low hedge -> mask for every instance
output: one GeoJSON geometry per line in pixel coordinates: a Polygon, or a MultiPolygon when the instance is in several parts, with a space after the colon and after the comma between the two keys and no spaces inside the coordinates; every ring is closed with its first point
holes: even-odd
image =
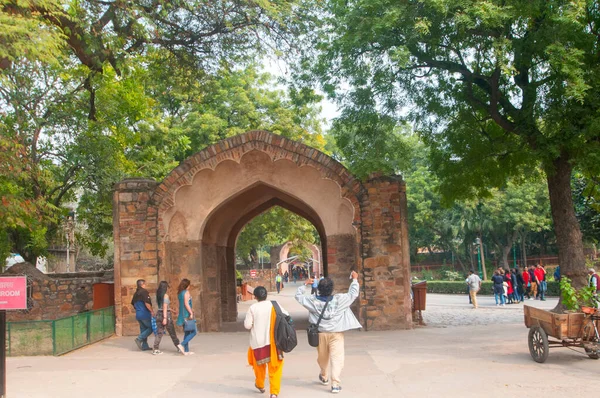
{"type": "MultiPolygon", "coordinates": [[[[427,293],[450,294],[467,294],[467,286],[465,282],[461,281],[427,281],[427,293]]],[[[547,287],[548,285],[547,294],[549,296],[560,296],[559,282],[555,281],[547,281],[547,287]]],[[[493,295],[492,286],[492,281],[483,281],[481,290],[478,294],[493,295]]]]}

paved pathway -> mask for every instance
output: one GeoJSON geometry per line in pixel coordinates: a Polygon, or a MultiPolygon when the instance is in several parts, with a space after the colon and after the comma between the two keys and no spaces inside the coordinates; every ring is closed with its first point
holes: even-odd
{"type": "MultiPolygon", "coordinates": [[[[495,308],[492,298],[481,297],[482,309],[470,310],[466,296],[429,295],[425,319],[429,326],[406,331],[374,332],[347,332],[346,337],[346,366],[343,372],[343,390],[340,395],[346,397],[503,397],[527,396],[538,397],[596,396],[600,385],[600,362],[566,349],[551,350],[548,361],[543,365],[531,361],[527,346],[527,330],[523,325],[521,305],[495,308]],[[458,326],[462,321],[471,326],[458,326]]],[[[61,357],[20,357],[8,359],[8,397],[28,398],[33,397],[138,397],[142,398],[233,397],[269,397],[258,393],[253,387],[253,375],[245,360],[248,338],[246,333],[204,333],[195,338],[190,345],[197,355],[184,357],[177,354],[167,338],[163,339],[163,355],[155,356],[137,350],[131,337],[112,338],[61,357]]],[[[286,357],[281,398],[330,397],[329,389],[316,382],[318,372],[315,349],[308,346],[304,330],[299,330],[299,346],[286,357]]],[[[293,283],[277,299],[299,320],[304,312],[293,301],[293,283]]],[[[539,302],[528,301],[536,306],[553,307],[553,301],[539,302]]],[[[239,309],[247,308],[248,303],[242,303],[239,309]]]]}

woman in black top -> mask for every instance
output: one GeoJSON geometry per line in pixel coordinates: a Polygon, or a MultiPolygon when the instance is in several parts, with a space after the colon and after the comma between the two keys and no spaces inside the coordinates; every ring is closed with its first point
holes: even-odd
{"type": "Polygon", "coordinates": [[[504,277],[500,275],[497,269],[492,277],[494,297],[495,297],[496,305],[497,306],[501,305],[505,307],[504,289],[503,287],[504,277]]]}

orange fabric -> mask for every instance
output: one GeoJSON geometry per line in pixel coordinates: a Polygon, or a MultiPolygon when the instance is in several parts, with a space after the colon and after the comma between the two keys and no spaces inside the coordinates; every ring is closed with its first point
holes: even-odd
{"type": "MultiPolygon", "coordinates": [[[[278,352],[276,347],[274,334],[276,333],[274,329],[276,318],[276,313],[274,309],[271,312],[270,335],[270,343],[271,351],[270,360],[268,364],[270,387],[270,393],[272,394],[279,395],[282,371],[283,363],[283,354],[278,352]]],[[[267,364],[257,365],[252,348],[248,347],[248,364],[253,367],[256,379],[255,382],[256,386],[260,388],[264,388],[267,364]]]]}

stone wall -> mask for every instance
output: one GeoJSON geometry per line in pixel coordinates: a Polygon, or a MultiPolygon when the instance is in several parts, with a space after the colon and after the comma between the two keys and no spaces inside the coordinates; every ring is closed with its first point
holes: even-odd
{"type": "Polygon", "coordinates": [[[46,320],[52,320],[70,316],[93,308],[93,285],[97,283],[113,282],[113,272],[88,272],[46,275],[38,271],[30,264],[21,263],[12,267],[2,275],[27,275],[30,295],[29,299],[30,309],[26,311],[7,311],[7,321],[46,320]]]}
{"type": "Polygon", "coordinates": [[[267,269],[256,269],[256,277],[252,278],[249,270],[242,270],[238,271],[243,275],[243,283],[246,283],[254,288],[258,286],[264,286],[268,292],[276,291],[275,278],[276,274],[275,270],[267,269]]]}
{"type": "Polygon", "coordinates": [[[405,184],[400,177],[383,177],[374,174],[365,184],[368,191],[368,200],[364,201],[361,215],[363,232],[362,241],[363,273],[363,294],[360,299],[365,313],[367,330],[371,329],[380,330],[406,328],[412,327],[412,318],[410,304],[410,265],[407,220],[406,221],[407,209],[405,184]]]}
{"type": "Polygon", "coordinates": [[[155,291],[157,286],[158,262],[157,230],[156,225],[157,211],[150,199],[150,195],[156,185],[155,180],[143,179],[127,179],[117,185],[113,198],[113,234],[115,242],[115,254],[114,258],[115,268],[115,315],[116,321],[115,330],[117,335],[139,333],[139,327],[135,319],[135,314],[130,303],[132,296],[136,289],[136,280],[141,279],[146,279],[148,290],[155,291]],[[127,326],[124,332],[123,325],[127,326]]]}

